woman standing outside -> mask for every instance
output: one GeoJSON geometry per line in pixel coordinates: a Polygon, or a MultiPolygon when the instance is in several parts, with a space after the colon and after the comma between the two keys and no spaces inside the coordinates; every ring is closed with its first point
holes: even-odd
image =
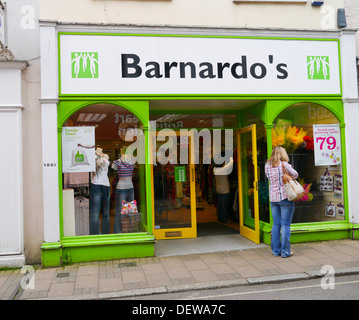
{"type": "Polygon", "coordinates": [[[296,179],[299,175],[288,162],[289,158],[285,149],[281,146],[277,146],[272,151],[272,153],[265,166],[265,173],[270,183],[269,193],[270,197],[270,202],[273,220],[271,245],[272,251],[275,256],[281,256],[284,258],[294,255],[291,250],[290,237],[291,232],[290,227],[294,211],[294,202],[288,200],[284,190],[284,185],[282,180],[283,172],[282,163],[290,175],[296,179]]]}

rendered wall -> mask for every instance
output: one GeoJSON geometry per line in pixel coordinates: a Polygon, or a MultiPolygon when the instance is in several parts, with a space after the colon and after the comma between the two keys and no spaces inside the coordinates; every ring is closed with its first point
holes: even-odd
{"type": "MultiPolygon", "coordinates": [[[[345,4],[346,16],[347,24],[349,28],[359,29],[359,1],[355,0],[345,0],[345,4]]],[[[359,32],[357,32],[356,35],[356,56],[359,57],[359,32]]],[[[359,82],[358,85],[359,87],[359,82]]]]}
{"type": "Polygon", "coordinates": [[[305,3],[263,3],[235,3],[231,0],[165,0],[153,1],[119,0],[115,1],[93,0],[78,0],[74,1],[68,0],[40,0],[40,19],[55,20],[63,22],[94,23],[172,25],[237,27],[244,28],[289,28],[312,29],[337,29],[336,20],[337,8],[344,8],[344,0],[325,0],[325,4],[320,7],[312,7],[310,0],[305,3]]]}
{"type": "Polygon", "coordinates": [[[38,0],[15,0],[17,1],[7,1],[7,45],[14,55],[16,60],[23,60],[28,61],[29,66],[22,72],[22,104],[24,108],[22,111],[22,134],[23,191],[24,229],[24,244],[27,264],[38,263],[41,261],[41,246],[43,239],[43,212],[42,183],[41,123],[40,94],[40,40],[38,20],[38,0]]]}

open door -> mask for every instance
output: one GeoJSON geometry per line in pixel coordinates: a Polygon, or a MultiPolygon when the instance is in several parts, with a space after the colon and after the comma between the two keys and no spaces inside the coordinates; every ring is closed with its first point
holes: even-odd
{"type": "Polygon", "coordinates": [[[238,159],[238,172],[239,210],[240,230],[240,234],[257,244],[260,244],[259,229],[259,212],[258,189],[257,142],[256,132],[256,124],[237,130],[238,159]]]}
{"type": "Polygon", "coordinates": [[[197,237],[196,206],[194,161],[193,138],[191,133],[185,134],[178,132],[161,130],[158,134],[152,136],[152,147],[157,150],[152,150],[152,156],[157,158],[153,160],[152,170],[153,188],[153,233],[156,239],[166,239],[193,238],[197,237]],[[169,161],[162,161],[167,158],[169,161]]]}

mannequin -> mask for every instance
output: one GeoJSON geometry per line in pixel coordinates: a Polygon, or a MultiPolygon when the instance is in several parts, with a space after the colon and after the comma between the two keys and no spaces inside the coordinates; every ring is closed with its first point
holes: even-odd
{"type": "Polygon", "coordinates": [[[233,159],[231,156],[229,163],[221,167],[215,167],[213,170],[216,180],[216,190],[218,199],[217,210],[218,221],[220,222],[227,223],[227,211],[229,203],[230,193],[229,181],[228,176],[232,171],[233,167],[233,159]]]}
{"type": "Polygon", "coordinates": [[[90,234],[100,234],[100,225],[99,220],[100,210],[102,214],[101,234],[106,234],[110,233],[110,216],[109,212],[110,196],[110,184],[108,176],[108,168],[110,163],[108,155],[103,153],[101,148],[97,148],[95,151],[96,165],[96,172],[92,176],[90,188],[90,234]]]}
{"type": "Polygon", "coordinates": [[[133,159],[129,156],[125,154],[125,149],[122,147],[120,159],[114,161],[111,167],[117,172],[118,177],[118,181],[116,186],[115,203],[115,220],[114,233],[118,233],[122,232],[121,212],[122,208],[122,204],[123,200],[128,201],[134,201],[134,189],[132,180],[132,176],[135,165],[133,159]]]}

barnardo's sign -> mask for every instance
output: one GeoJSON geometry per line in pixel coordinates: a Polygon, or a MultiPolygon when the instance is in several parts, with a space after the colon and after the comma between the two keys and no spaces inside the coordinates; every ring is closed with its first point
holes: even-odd
{"type": "Polygon", "coordinates": [[[179,95],[212,94],[225,95],[229,94],[254,95],[258,94],[265,95],[279,94],[284,95],[336,95],[341,94],[338,41],[239,38],[185,37],[157,36],[88,35],[60,34],[60,94],[108,95],[134,94],[143,95],[179,95]]]}

